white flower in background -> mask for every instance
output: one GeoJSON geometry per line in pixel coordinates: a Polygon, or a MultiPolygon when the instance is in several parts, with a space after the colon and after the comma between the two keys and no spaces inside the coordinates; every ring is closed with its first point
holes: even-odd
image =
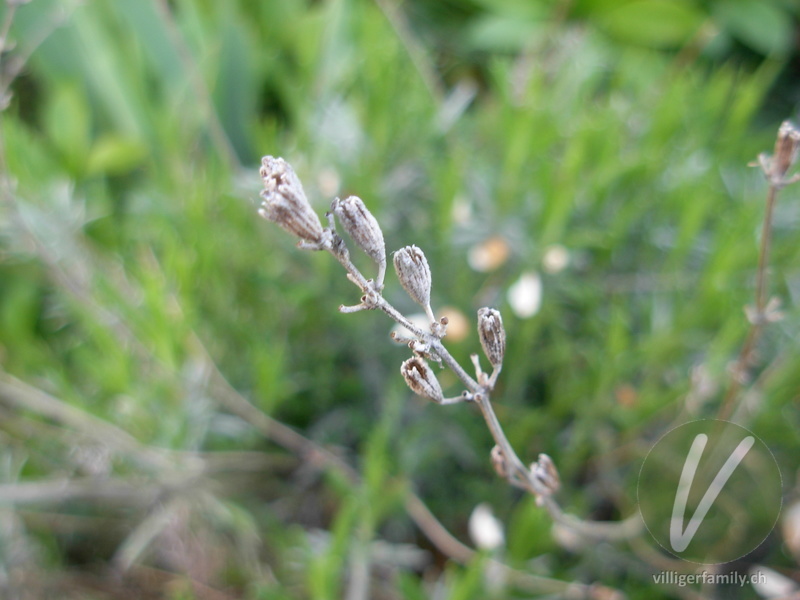
{"type": "Polygon", "coordinates": [[[468,199],[461,195],[456,195],[452,205],[451,216],[454,222],[457,224],[465,226],[469,224],[473,217],[472,207],[468,199]]]}
{"type": "Polygon", "coordinates": [[[442,317],[446,317],[448,321],[447,328],[447,340],[456,343],[464,340],[471,331],[472,325],[465,315],[458,308],[451,306],[444,306],[438,312],[442,317]]]}
{"type": "Polygon", "coordinates": [[[499,236],[495,236],[489,238],[478,244],[471,247],[468,253],[467,259],[469,265],[474,271],[481,272],[487,272],[494,271],[505,263],[510,255],[510,248],[508,242],[503,238],[499,236]]]}
{"type": "Polygon", "coordinates": [[[570,254],[565,246],[558,244],[554,244],[546,248],[542,259],[542,265],[545,272],[551,274],[556,274],[562,271],[569,265],[570,259],[570,254]]]}
{"type": "Polygon", "coordinates": [[[749,571],[750,580],[755,590],[761,597],[769,599],[776,598],[786,598],[795,597],[794,595],[800,588],[795,581],[772,569],[759,565],[754,565],[749,571]]]}
{"type": "Polygon", "coordinates": [[[782,530],[784,541],[786,545],[796,557],[800,558],[800,502],[796,502],[785,510],[782,520],[782,530]]]}
{"type": "Polygon", "coordinates": [[[502,547],[505,542],[505,538],[501,524],[498,519],[494,516],[489,505],[485,503],[481,503],[475,507],[470,516],[468,523],[468,528],[470,536],[477,547],[483,550],[493,551],[502,547]]]}
{"type": "Polygon", "coordinates": [[[332,167],[325,167],[320,170],[317,179],[317,186],[320,192],[323,197],[332,197],[336,196],[340,193],[341,185],[341,178],[337,170],[332,167]]]}
{"type": "Polygon", "coordinates": [[[519,318],[524,319],[530,318],[538,313],[541,307],[542,297],[542,283],[540,275],[534,271],[529,271],[522,274],[518,280],[509,288],[507,298],[510,306],[515,315],[519,318]]]}

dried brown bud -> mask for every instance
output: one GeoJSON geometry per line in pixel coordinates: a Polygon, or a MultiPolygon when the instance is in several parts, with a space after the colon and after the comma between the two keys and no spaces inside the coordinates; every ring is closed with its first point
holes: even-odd
{"type": "Polygon", "coordinates": [[[478,310],[478,330],[481,344],[486,356],[493,367],[497,367],[502,364],[506,347],[506,334],[504,329],[500,312],[495,309],[485,307],[478,310]]]}
{"type": "Polygon", "coordinates": [[[549,494],[557,492],[560,487],[560,477],[556,468],[552,460],[547,454],[540,453],[537,462],[531,464],[531,475],[542,484],[549,494]]]}
{"type": "Polygon", "coordinates": [[[381,284],[386,265],[386,256],[384,238],[380,227],[376,219],[369,211],[362,200],[354,195],[343,200],[336,198],[333,202],[331,207],[340,224],[358,246],[368,255],[372,258],[379,267],[379,282],[381,284]]]}
{"type": "Polygon", "coordinates": [[[259,211],[259,215],[266,219],[274,222],[290,233],[306,241],[317,243],[321,242],[324,236],[322,227],[318,217],[309,204],[299,179],[292,168],[284,159],[266,156],[262,158],[262,165],[260,172],[264,185],[264,189],[261,193],[262,201],[259,211]]]}
{"type": "Polygon", "coordinates": [[[401,366],[401,373],[410,389],[419,395],[440,404],[444,398],[442,389],[436,377],[427,363],[423,358],[415,356],[403,362],[401,366]]]}
{"type": "Polygon", "coordinates": [[[429,313],[429,317],[433,320],[430,308],[431,272],[427,261],[421,249],[413,245],[399,249],[394,255],[393,262],[400,283],[412,299],[423,307],[429,313]]]}
{"type": "Polygon", "coordinates": [[[492,449],[490,454],[493,467],[500,477],[506,479],[509,475],[506,458],[500,446],[496,445],[492,449]]]}
{"type": "Polygon", "coordinates": [[[779,130],[772,159],[772,177],[783,178],[797,160],[798,154],[798,150],[800,150],[800,131],[788,120],[782,123],[779,130]]]}

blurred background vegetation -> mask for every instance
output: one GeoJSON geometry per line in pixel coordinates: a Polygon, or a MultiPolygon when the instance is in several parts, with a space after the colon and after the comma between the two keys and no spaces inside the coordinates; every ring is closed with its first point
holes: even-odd
{"type": "MultiPolygon", "coordinates": [[[[547,451],[562,471],[561,503],[575,515],[618,520],[636,512],[636,475],[649,447],[671,424],[716,415],[730,378],[727,370],[748,331],[742,307],[752,301],[765,182],[747,163],[772,147],[779,122],[797,113],[798,6],[790,0],[234,0],[36,0],[2,12],[11,29],[2,56],[2,90],[12,92],[2,116],[2,199],[0,209],[0,589],[2,598],[271,599],[618,597],[756,598],[762,589],[654,586],[651,574],[670,564],[649,537],[618,544],[588,542],[557,530],[540,508],[496,477],[487,458],[492,442],[478,414],[468,406],[439,408],[411,395],[397,372],[408,351],[389,342],[390,322],[378,314],[341,315],[336,307],[357,302],[356,291],[330,257],[297,251],[288,235],[256,217],[259,156],[282,155],[295,166],[320,216],[335,195],[359,194],[381,222],[390,251],[411,243],[422,246],[432,267],[434,309],[451,315],[450,349],[463,362],[479,347],[473,318],[480,305],[500,307],[509,332],[509,349],[497,397],[498,416],[523,460],[547,451]],[[497,558],[530,578],[500,577],[483,552],[461,562],[445,555],[415,526],[406,509],[413,490],[457,538],[470,545],[467,520],[478,503],[489,503],[507,535],[497,558]],[[595,587],[559,587],[559,580],[595,587]]],[[[745,388],[738,418],[770,445],[784,473],[785,518],[759,550],[728,569],[762,564],[798,580],[797,511],[792,512],[799,455],[800,287],[797,192],[789,187],[777,205],[770,290],[782,300],[786,319],[768,329],[759,348],[757,378],[745,388]]],[[[415,311],[391,276],[386,296],[403,310],[415,311]]]]}

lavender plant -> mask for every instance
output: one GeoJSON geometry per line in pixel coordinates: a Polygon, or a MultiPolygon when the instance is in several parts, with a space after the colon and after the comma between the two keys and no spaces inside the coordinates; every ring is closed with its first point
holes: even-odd
{"type": "Polygon", "coordinates": [[[418,395],[441,405],[473,403],[478,406],[495,442],[489,455],[496,472],[511,484],[534,495],[539,505],[544,506],[556,521],[593,537],[612,538],[628,538],[640,533],[640,521],[634,517],[619,523],[588,522],[564,513],[554,497],[560,486],[558,470],[549,455],[540,454],[535,462],[526,465],[513,449],[495,413],[492,402],[492,394],[503,365],[506,343],[506,333],[500,312],[496,308],[484,307],[477,312],[477,327],[481,346],[491,368],[489,372],[484,371],[478,354],[471,355],[474,376],[458,363],[444,345],[448,322],[446,317],[437,319],[431,305],[432,273],[423,251],[414,245],[404,247],[393,253],[393,265],[400,284],[411,298],[424,309],[428,319],[428,328],[420,327],[396,308],[383,296],[386,256],[384,237],[378,222],[359,197],[334,198],[324,227],[309,204],[301,183],[293,169],[284,159],[267,156],[262,159],[260,173],[264,186],[259,214],[264,218],[275,223],[299,239],[298,248],[329,252],[346,270],[348,278],[362,293],[359,304],[338,307],[343,314],[378,309],[411,333],[407,338],[393,334],[394,339],[405,343],[413,354],[401,364],[400,372],[409,388],[418,395]],[[376,265],[377,275],[369,279],[352,263],[347,243],[337,232],[336,222],[376,265]],[[464,386],[459,394],[446,397],[431,362],[451,369],[464,386]]]}
{"type": "MultiPolygon", "coordinates": [[[[642,523],[637,514],[619,522],[586,521],[564,513],[554,497],[560,486],[559,473],[552,459],[541,453],[535,462],[526,465],[513,449],[493,409],[492,394],[503,365],[506,343],[506,335],[500,311],[485,306],[477,311],[477,326],[480,342],[492,371],[484,372],[478,354],[470,355],[474,376],[458,363],[444,345],[448,322],[446,317],[437,319],[431,305],[432,273],[423,251],[414,245],[404,247],[393,253],[393,265],[400,284],[411,298],[424,309],[428,319],[428,329],[419,326],[393,306],[382,294],[386,269],[386,251],[383,233],[378,222],[359,197],[334,198],[324,227],[309,203],[299,179],[290,165],[281,158],[265,156],[260,171],[264,186],[259,214],[299,238],[299,248],[329,252],[345,268],[348,277],[362,292],[359,304],[338,307],[343,314],[378,309],[410,332],[410,337],[392,336],[407,345],[413,355],[401,363],[400,372],[409,388],[418,395],[441,405],[473,403],[478,406],[495,442],[489,456],[496,472],[511,484],[534,495],[539,505],[545,507],[555,521],[589,537],[611,539],[629,539],[641,533],[642,523]],[[352,263],[346,242],[336,231],[336,221],[377,266],[376,278],[368,278],[352,263]],[[459,394],[447,397],[430,362],[450,368],[465,387],[459,394]]],[[[752,364],[755,345],[764,326],[780,318],[777,299],[767,300],[766,275],[774,209],[778,193],[784,187],[800,180],[800,175],[788,175],[800,155],[800,130],[786,120],[779,129],[773,155],[760,154],[755,165],[760,166],[769,184],[756,278],[755,305],[744,308],[751,326],[732,371],[732,381],[720,406],[719,418],[727,418],[732,412],[741,387],[752,364]]]]}

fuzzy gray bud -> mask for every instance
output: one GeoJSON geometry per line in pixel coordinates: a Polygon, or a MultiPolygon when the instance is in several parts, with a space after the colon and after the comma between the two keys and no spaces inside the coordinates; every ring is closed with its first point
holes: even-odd
{"type": "Polygon", "coordinates": [[[376,219],[369,211],[362,200],[354,195],[343,200],[336,198],[333,202],[331,208],[342,227],[359,247],[379,265],[380,273],[384,272],[386,264],[386,255],[384,239],[381,229],[376,219]]]}
{"type": "Polygon", "coordinates": [[[800,150],[800,131],[788,120],[782,123],[779,130],[772,159],[773,171],[773,175],[781,178],[784,177],[797,160],[798,154],[798,150],[800,150]]]}
{"type": "Polygon", "coordinates": [[[430,310],[431,273],[428,263],[422,250],[413,245],[399,249],[394,255],[393,262],[400,283],[412,299],[428,311],[430,310]]]}
{"type": "Polygon", "coordinates": [[[322,227],[318,217],[309,204],[299,179],[292,168],[284,159],[266,156],[262,158],[262,165],[260,172],[265,189],[261,191],[262,202],[259,211],[259,215],[266,219],[274,222],[290,233],[309,242],[320,243],[324,236],[322,227]]]}
{"type": "Polygon", "coordinates": [[[485,307],[478,310],[478,330],[481,344],[485,354],[492,366],[496,367],[502,364],[506,347],[506,335],[500,312],[495,309],[485,307]]]}
{"type": "Polygon", "coordinates": [[[416,356],[403,362],[401,366],[401,373],[410,389],[419,395],[435,402],[441,403],[443,399],[443,391],[436,377],[427,363],[423,358],[416,356]]]}

